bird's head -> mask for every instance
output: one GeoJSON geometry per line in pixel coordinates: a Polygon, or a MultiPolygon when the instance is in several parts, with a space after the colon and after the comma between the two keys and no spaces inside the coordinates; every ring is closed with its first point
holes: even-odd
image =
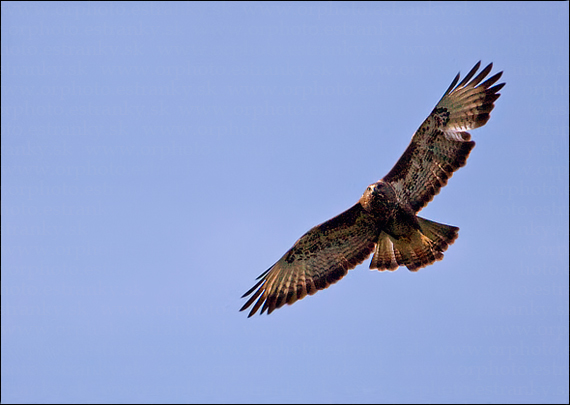
{"type": "Polygon", "coordinates": [[[392,187],[388,184],[381,180],[368,186],[359,201],[365,210],[377,216],[388,216],[395,206],[397,201],[396,195],[392,187]]]}

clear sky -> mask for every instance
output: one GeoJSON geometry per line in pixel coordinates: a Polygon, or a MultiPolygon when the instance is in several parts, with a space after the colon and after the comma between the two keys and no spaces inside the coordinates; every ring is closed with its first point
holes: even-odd
{"type": "Polygon", "coordinates": [[[569,390],[569,248],[568,3],[270,3],[2,2],[2,117],[2,270],[1,357],[2,401],[18,403],[73,402],[567,402],[569,390]],[[305,231],[352,206],[369,184],[383,177],[402,154],[411,137],[459,71],[465,75],[477,61],[492,62],[507,83],[487,125],[471,132],[477,144],[467,163],[424,211],[422,217],[461,227],[458,240],[447,250],[444,260],[413,274],[404,268],[390,274],[368,270],[369,259],[330,288],[271,314],[247,319],[240,296],[252,286],[255,278],[282,256],[305,231]]]}

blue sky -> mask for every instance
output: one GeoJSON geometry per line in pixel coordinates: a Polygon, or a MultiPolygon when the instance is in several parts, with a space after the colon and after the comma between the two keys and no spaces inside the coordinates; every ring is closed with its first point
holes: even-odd
{"type": "Polygon", "coordinates": [[[568,398],[569,302],[568,149],[568,3],[196,3],[2,2],[2,354],[2,401],[15,403],[78,402],[566,402],[568,398]],[[246,318],[240,297],[305,231],[352,206],[369,184],[387,174],[458,71],[465,75],[478,60],[493,62],[507,84],[487,126],[471,132],[477,144],[467,163],[422,213],[425,218],[461,227],[458,239],[441,261],[414,274],[402,268],[391,274],[368,271],[369,259],[329,289],[268,315],[246,318]]]}

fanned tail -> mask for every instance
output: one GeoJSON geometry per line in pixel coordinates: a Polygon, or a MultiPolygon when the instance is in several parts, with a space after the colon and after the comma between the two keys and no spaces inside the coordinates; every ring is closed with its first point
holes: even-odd
{"type": "Polygon", "coordinates": [[[373,258],[370,264],[370,269],[387,270],[394,270],[401,266],[405,266],[412,271],[416,271],[433,263],[443,258],[443,252],[454,242],[458,235],[459,228],[452,226],[439,223],[419,217],[417,217],[420,226],[420,230],[415,230],[404,237],[397,239],[384,232],[380,234],[373,258]]]}

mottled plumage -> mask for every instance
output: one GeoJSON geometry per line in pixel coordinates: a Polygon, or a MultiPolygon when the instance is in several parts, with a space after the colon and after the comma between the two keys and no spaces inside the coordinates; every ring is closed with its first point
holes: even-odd
{"type": "Polygon", "coordinates": [[[336,282],[373,253],[370,269],[393,270],[405,265],[409,270],[415,271],[443,258],[443,253],[456,239],[459,228],[434,222],[417,216],[418,212],[430,202],[457,169],[465,165],[467,157],[475,145],[467,131],[484,125],[488,121],[495,102],[504,83],[493,86],[501,77],[502,71],[481,83],[493,68],[491,63],[473,79],[480,66],[479,61],[460,83],[458,74],[435,108],[414,134],[408,147],[396,164],[384,178],[368,187],[358,202],[348,210],[305,233],[280,260],[258,277],[259,282],[241,298],[253,294],[241,309],[242,311],[254,304],[248,316],[252,316],[260,309],[269,313],[285,304],[291,304],[336,282]]]}

